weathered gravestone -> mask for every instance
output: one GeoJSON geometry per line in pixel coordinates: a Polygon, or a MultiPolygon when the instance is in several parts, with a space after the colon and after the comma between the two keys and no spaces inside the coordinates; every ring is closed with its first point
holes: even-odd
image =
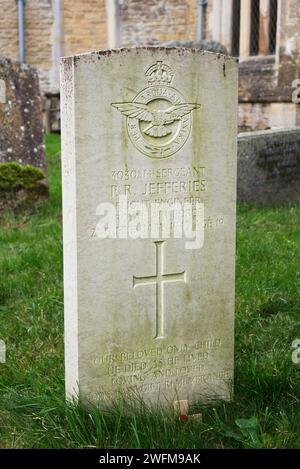
{"type": "Polygon", "coordinates": [[[44,136],[42,123],[41,100],[37,72],[27,65],[23,65],[0,56],[0,212],[5,208],[17,208],[21,206],[30,206],[34,203],[47,198],[48,188],[46,177],[46,165],[44,145],[44,136]]]}
{"type": "Polygon", "coordinates": [[[297,203],[300,199],[300,127],[289,129],[276,129],[261,131],[243,133],[239,134],[238,139],[237,192],[238,201],[244,203],[267,204],[276,204],[297,203]]]}
{"type": "MultiPolygon", "coordinates": [[[[229,399],[232,390],[235,259],[236,139],[237,125],[237,63],[231,58],[199,50],[152,48],[93,52],[62,59],[62,130],[63,176],[66,385],[68,396],[80,395],[85,400],[95,402],[109,401],[122,394],[129,396],[131,392],[148,402],[171,403],[177,400],[229,399]],[[193,207],[193,218],[204,212],[204,244],[191,242],[193,235],[186,232],[176,238],[154,230],[164,224],[162,220],[135,216],[139,210],[137,203],[150,210],[162,202],[167,206],[193,207]],[[154,236],[138,231],[141,226],[154,231],[154,236]],[[103,219],[107,222],[107,238],[103,239],[103,219]]],[[[173,221],[173,230],[180,225],[180,217],[173,221]]]]}

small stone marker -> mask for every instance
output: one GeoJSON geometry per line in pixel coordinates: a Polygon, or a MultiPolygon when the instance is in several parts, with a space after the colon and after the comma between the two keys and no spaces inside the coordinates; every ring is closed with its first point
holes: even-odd
{"type": "Polygon", "coordinates": [[[229,399],[232,391],[233,361],[235,254],[236,156],[237,115],[237,62],[229,57],[193,49],[170,49],[153,47],[94,52],[62,59],[62,144],[63,180],[66,392],[68,397],[80,395],[83,400],[103,405],[122,395],[137,395],[147,402],[173,406],[175,401],[189,404],[200,400],[229,399]],[[164,229],[168,224],[165,212],[158,218],[153,217],[162,207],[175,209],[169,236],[164,229]],[[204,244],[197,237],[202,228],[204,235],[204,244]],[[187,230],[189,216],[193,222],[193,229],[187,230]]]}

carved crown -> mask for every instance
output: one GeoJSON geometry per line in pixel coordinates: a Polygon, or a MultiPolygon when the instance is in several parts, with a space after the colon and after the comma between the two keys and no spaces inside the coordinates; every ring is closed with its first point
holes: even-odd
{"type": "Polygon", "coordinates": [[[165,65],[162,61],[158,61],[147,70],[145,75],[146,75],[148,82],[150,86],[157,85],[167,85],[171,84],[174,74],[169,66],[165,65]]]}

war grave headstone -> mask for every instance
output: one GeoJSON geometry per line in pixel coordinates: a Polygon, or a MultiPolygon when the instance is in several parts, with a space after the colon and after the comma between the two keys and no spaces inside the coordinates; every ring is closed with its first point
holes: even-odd
{"type": "Polygon", "coordinates": [[[64,259],[66,388],[68,397],[76,396],[93,403],[110,402],[120,395],[138,394],[145,402],[166,405],[182,400],[192,403],[201,400],[230,399],[232,392],[234,340],[235,228],[236,192],[237,80],[237,62],[230,57],[201,50],[176,48],[149,47],[94,52],[63,58],[61,63],[64,259]]]}

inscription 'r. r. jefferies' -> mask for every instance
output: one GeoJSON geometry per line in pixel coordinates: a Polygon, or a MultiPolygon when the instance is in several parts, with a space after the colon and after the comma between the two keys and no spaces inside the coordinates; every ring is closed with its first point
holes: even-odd
{"type": "Polygon", "coordinates": [[[166,337],[165,328],[165,321],[164,298],[164,284],[168,282],[186,282],[186,273],[184,270],[183,272],[166,274],[164,272],[164,245],[165,241],[154,241],[156,248],[156,274],[153,276],[149,276],[141,277],[133,276],[133,287],[144,285],[156,285],[156,334],[154,339],[162,339],[166,337]]]}

